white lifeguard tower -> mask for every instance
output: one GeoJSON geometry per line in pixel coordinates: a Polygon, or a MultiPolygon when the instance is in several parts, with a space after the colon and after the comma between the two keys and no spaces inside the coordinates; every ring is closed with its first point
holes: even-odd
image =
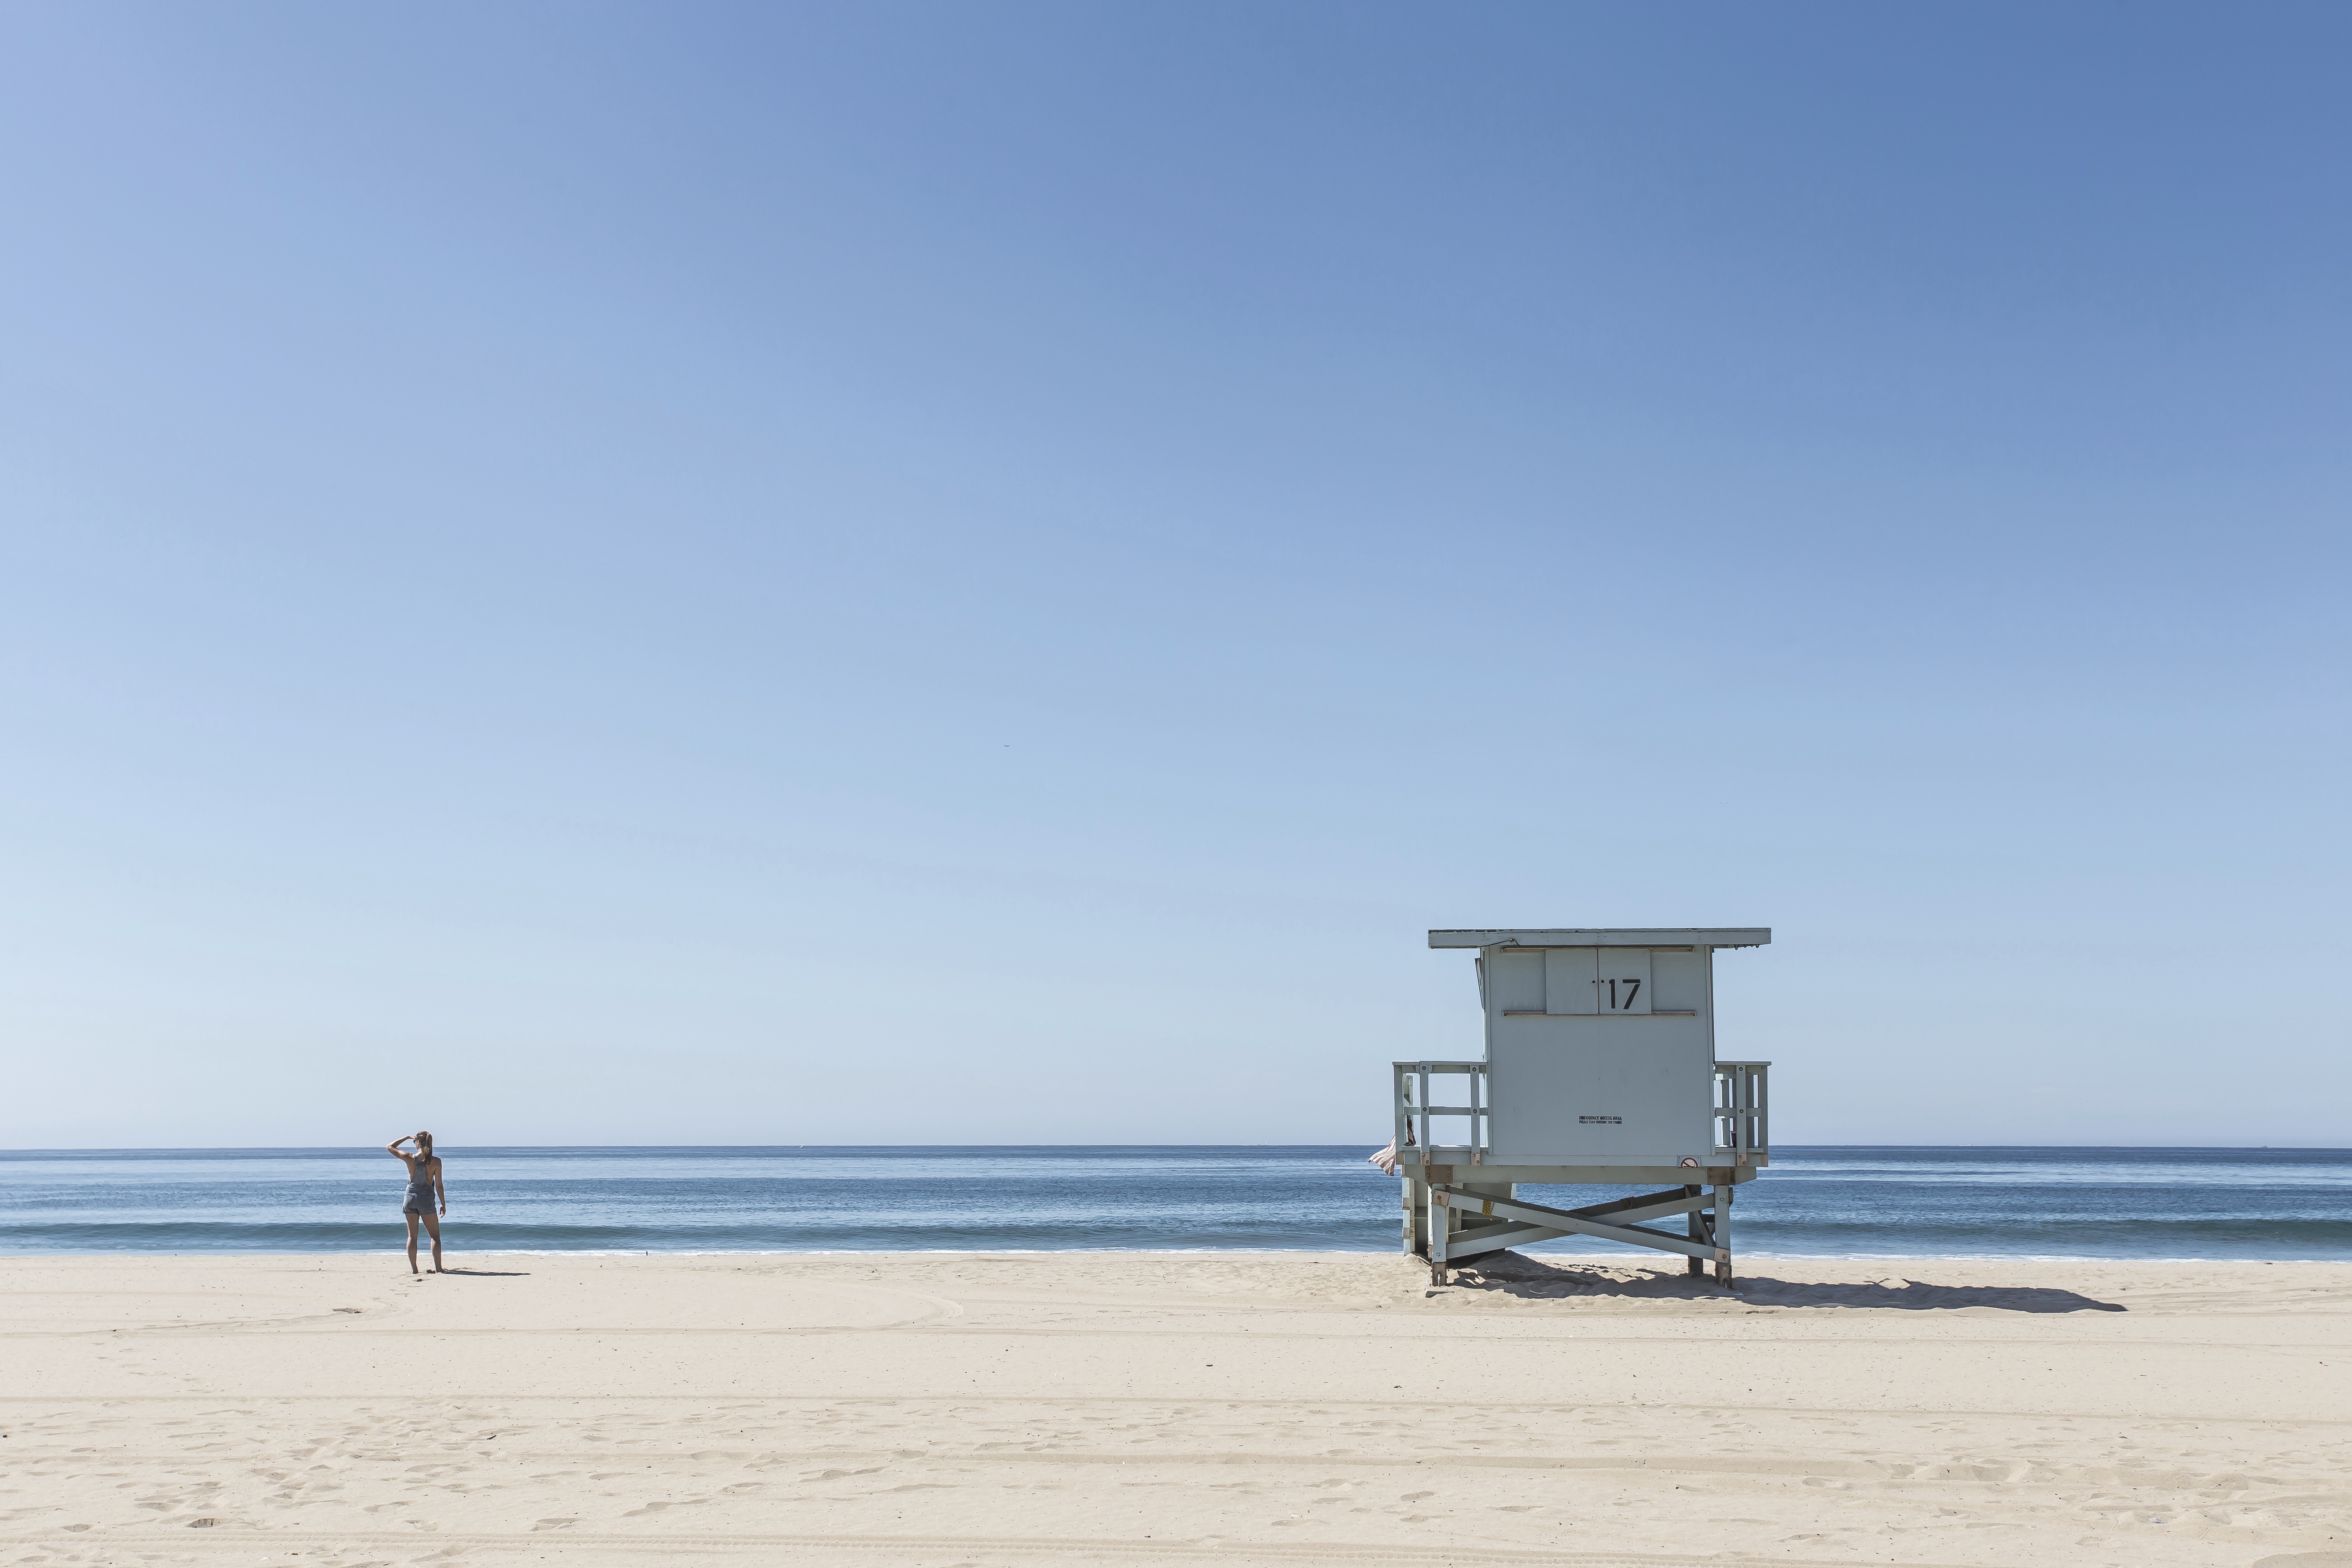
{"type": "Polygon", "coordinates": [[[1731,1283],[1730,1212],[1734,1191],[1769,1163],[1766,1062],[1716,1059],[1713,958],[1716,950],[1769,944],[1769,928],[1430,931],[1432,949],[1474,949],[1485,1024],[1484,1060],[1394,1062],[1395,1149],[1403,1183],[1403,1247],[1428,1259],[1435,1283],[1464,1260],[1524,1242],[1579,1234],[1685,1255],[1696,1276],[1711,1261],[1717,1282],[1731,1283]],[[1518,1202],[1520,1184],[1665,1185],[1668,1189],[1573,1210],[1518,1202]],[[1432,1080],[1467,1079],[1466,1093],[1449,1097],[1467,1103],[1438,1104],[1432,1080]],[[1644,1226],[1643,1222],[1685,1215],[1685,1236],[1644,1226]]]}

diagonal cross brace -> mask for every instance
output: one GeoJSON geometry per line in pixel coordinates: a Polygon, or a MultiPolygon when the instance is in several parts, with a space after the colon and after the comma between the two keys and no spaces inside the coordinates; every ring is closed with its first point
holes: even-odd
{"type": "Polygon", "coordinates": [[[1527,1242],[1552,1239],[1569,1233],[1536,1225],[1514,1222],[1453,1235],[1446,1239],[1445,1257],[1450,1265],[1527,1242]]]}
{"type": "Polygon", "coordinates": [[[1430,1187],[1432,1206],[1458,1208],[1486,1216],[1516,1222],[1507,1231],[1472,1232],[1454,1245],[1442,1224],[1431,1225],[1432,1261],[1447,1261],[1499,1248],[1519,1241],[1577,1234],[1679,1253],[1704,1260],[1717,1260],[1719,1251],[1712,1245],[1643,1228],[1633,1222],[1705,1209],[1715,1201],[1704,1194],[1691,1194],[1676,1190],[1618,1200],[1573,1211],[1465,1192],[1452,1187],[1433,1184],[1430,1187]]]}

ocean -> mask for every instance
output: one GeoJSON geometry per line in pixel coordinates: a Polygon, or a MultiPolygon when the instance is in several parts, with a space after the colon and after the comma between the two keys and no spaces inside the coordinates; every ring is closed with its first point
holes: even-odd
{"type": "MultiPolygon", "coordinates": [[[[1398,1246],[1398,1184],[1365,1163],[1366,1148],[1348,1146],[717,1147],[450,1148],[443,1151],[451,1206],[444,1232],[450,1251],[759,1252],[873,1250],[1257,1249],[1386,1250],[1398,1246]]],[[[1744,1257],[1891,1259],[1915,1257],[2318,1260],[2352,1258],[2352,1150],[2094,1148],[1788,1147],[1738,1196],[1734,1247],[1744,1257]]],[[[359,1252],[402,1246],[401,1164],[377,1149],[0,1151],[0,1254],[359,1252]]],[[[1528,1251],[1658,1258],[1603,1242],[1561,1240],[1528,1251]]],[[[1594,1202],[1606,1191],[1527,1188],[1537,1202],[1594,1202]]]]}

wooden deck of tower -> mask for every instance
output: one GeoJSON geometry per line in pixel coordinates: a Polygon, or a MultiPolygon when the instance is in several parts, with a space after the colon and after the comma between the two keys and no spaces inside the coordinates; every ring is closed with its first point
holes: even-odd
{"type": "Polygon", "coordinates": [[[1473,949],[1486,1033],[1484,1059],[1394,1062],[1392,1091],[1406,1250],[1427,1258],[1436,1284],[1462,1261],[1526,1242],[1578,1235],[1686,1255],[1690,1271],[1732,1285],[1732,1198],[1769,1161],[1768,1062],[1716,1059],[1713,953],[1769,943],[1769,928],[1431,931],[1431,948],[1473,949]],[[1635,1185],[1657,1190],[1567,1210],[1519,1200],[1520,1184],[1635,1185]],[[1647,1223],[1683,1216],[1682,1235],[1647,1223]]]}

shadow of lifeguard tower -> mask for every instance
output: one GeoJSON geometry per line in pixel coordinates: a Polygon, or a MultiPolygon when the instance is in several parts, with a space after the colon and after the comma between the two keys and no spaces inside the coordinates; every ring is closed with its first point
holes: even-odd
{"type": "Polygon", "coordinates": [[[1693,1276],[1711,1263],[1717,1283],[1732,1283],[1731,1216],[1733,1193],[1769,1163],[1767,1062],[1716,1060],[1713,959],[1716,950],[1769,944],[1766,928],[1430,931],[1432,949],[1475,949],[1486,1046],[1483,1061],[1401,1061],[1393,1064],[1394,1146],[1402,1180],[1404,1249],[1427,1259],[1436,1284],[1465,1260],[1530,1241],[1581,1235],[1685,1255],[1693,1276]],[[1572,1210],[1519,1202],[1518,1184],[1648,1185],[1665,1189],[1572,1210]],[[1647,1222],[1685,1215],[1685,1235],[1650,1227],[1647,1222]]]}

